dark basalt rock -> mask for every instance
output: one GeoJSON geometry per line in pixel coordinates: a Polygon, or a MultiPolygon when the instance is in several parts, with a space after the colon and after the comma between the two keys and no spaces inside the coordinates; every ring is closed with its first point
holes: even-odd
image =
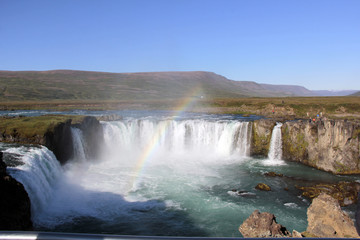
{"type": "Polygon", "coordinates": [[[272,177],[283,177],[284,175],[283,174],[279,174],[274,172],[268,172],[264,173],[265,176],[272,177]]]}
{"type": "Polygon", "coordinates": [[[232,189],[232,192],[236,193],[237,196],[246,197],[256,197],[256,194],[251,192],[238,190],[236,189],[232,189]]]}
{"type": "Polygon", "coordinates": [[[0,151],[0,191],[1,195],[0,200],[0,230],[32,230],[33,228],[31,218],[31,206],[29,197],[22,184],[18,182],[13,178],[6,173],[6,166],[2,159],[3,155],[0,151]]]}
{"type": "Polygon", "coordinates": [[[61,123],[56,126],[53,131],[48,131],[45,135],[45,146],[53,152],[60,163],[63,164],[72,159],[74,155],[74,144],[73,142],[71,128],[74,127],[78,128],[82,130],[83,136],[85,143],[84,149],[87,159],[96,159],[100,153],[101,147],[104,141],[103,130],[101,125],[99,121],[94,117],[88,116],[83,119],[81,123],[76,124],[72,124],[72,120],[70,119],[64,123],[61,123]]]}
{"type": "Polygon", "coordinates": [[[82,130],[83,135],[85,143],[85,148],[84,148],[87,159],[97,159],[100,154],[101,148],[104,142],[104,138],[103,129],[99,121],[94,117],[88,117],[90,116],[86,117],[85,117],[83,121],[79,124],[73,125],[76,127],[82,130]]]}
{"type": "Polygon", "coordinates": [[[64,123],[61,123],[56,126],[53,131],[48,131],[45,135],[45,146],[52,151],[60,163],[63,164],[73,157],[74,153],[73,143],[71,129],[71,119],[70,119],[64,123]]]}

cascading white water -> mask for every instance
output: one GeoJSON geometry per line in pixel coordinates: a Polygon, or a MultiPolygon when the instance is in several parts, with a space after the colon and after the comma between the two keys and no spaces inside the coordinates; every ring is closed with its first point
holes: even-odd
{"type": "Polygon", "coordinates": [[[15,168],[13,167],[8,168],[9,174],[23,184],[30,198],[32,211],[33,213],[40,212],[45,208],[52,196],[54,187],[56,184],[58,179],[62,177],[63,171],[58,161],[52,152],[45,147],[38,147],[26,148],[11,148],[5,151],[21,155],[23,156],[21,160],[24,164],[15,168]]]}
{"type": "MultiPolygon", "coordinates": [[[[273,130],[269,159],[249,158],[252,123],[213,117],[199,119],[185,120],[170,120],[155,118],[143,118],[139,119],[127,118],[121,121],[111,122],[102,122],[105,142],[102,155],[99,159],[86,160],[83,135],[80,129],[72,129],[75,157],[71,162],[61,167],[51,152],[44,147],[33,147],[8,147],[6,151],[21,155],[22,165],[8,168],[9,173],[24,185],[31,199],[33,220],[36,230],[74,232],[108,233],[138,235],[195,236],[218,237],[239,237],[238,224],[255,210],[274,212],[289,229],[305,230],[307,225],[306,216],[307,202],[298,197],[298,192],[289,195],[296,178],[266,178],[262,173],[275,170],[288,176],[301,176],[305,173],[310,174],[294,163],[285,163],[281,159],[281,124],[276,125],[273,130]],[[253,188],[260,182],[266,182],[274,189],[273,193],[258,191],[253,188]],[[285,186],[291,190],[283,194],[285,186]]],[[[318,172],[315,174],[311,173],[311,177],[326,178],[325,173],[318,172]]],[[[0,145],[0,150],[5,149],[0,145]]]]}
{"type": "Polygon", "coordinates": [[[272,137],[271,137],[269,153],[268,155],[269,159],[274,160],[281,160],[282,156],[282,142],[281,129],[282,123],[277,123],[272,132],[272,137]]]}
{"type": "Polygon", "coordinates": [[[82,131],[80,129],[73,127],[71,129],[72,139],[73,143],[74,151],[73,161],[81,162],[85,162],[86,161],[86,157],[84,149],[84,143],[82,131]]]}
{"type": "Polygon", "coordinates": [[[165,151],[175,153],[194,152],[209,153],[226,156],[235,155],[239,157],[249,156],[250,138],[249,122],[229,121],[221,121],[189,120],[179,121],[167,120],[157,121],[146,119],[140,120],[133,120],[109,123],[103,123],[104,127],[105,139],[107,145],[114,149],[143,151],[153,139],[155,135],[157,139],[158,151],[165,151]]]}
{"type": "Polygon", "coordinates": [[[287,164],[282,160],[282,142],[281,129],[282,123],[278,123],[274,126],[271,137],[269,151],[268,155],[268,159],[263,162],[264,165],[283,165],[287,164]]]}

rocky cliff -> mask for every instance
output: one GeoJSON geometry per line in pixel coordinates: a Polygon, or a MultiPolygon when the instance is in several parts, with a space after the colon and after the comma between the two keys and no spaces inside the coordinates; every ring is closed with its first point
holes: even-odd
{"type": "Polygon", "coordinates": [[[276,121],[271,119],[261,119],[253,122],[252,131],[250,154],[253,156],[267,156],[269,151],[270,143],[272,132],[273,127],[276,125],[276,121]]]}
{"type": "Polygon", "coordinates": [[[356,122],[352,122],[343,120],[330,120],[311,122],[303,120],[286,122],[282,127],[283,153],[283,159],[292,161],[296,161],[319,169],[337,174],[360,174],[360,154],[359,150],[360,146],[360,124],[356,122]]]}
{"type": "Polygon", "coordinates": [[[73,124],[71,118],[65,122],[59,123],[53,130],[45,132],[45,146],[53,151],[58,160],[63,164],[72,159],[74,155],[74,145],[72,136],[71,127],[81,128],[85,143],[85,147],[84,149],[87,159],[92,159],[97,157],[100,151],[100,147],[104,141],[103,132],[101,125],[98,120],[94,117],[87,116],[79,123],[73,124]]]}
{"type": "Polygon", "coordinates": [[[63,164],[74,157],[74,146],[71,128],[73,127],[81,129],[82,131],[85,143],[85,152],[87,159],[95,158],[99,153],[103,140],[103,134],[101,124],[95,117],[83,116],[47,115],[46,116],[30,117],[2,118],[0,124],[0,141],[5,142],[11,142],[31,144],[37,144],[44,145],[53,152],[59,161],[63,164]]]}
{"type": "MultiPolygon", "coordinates": [[[[296,121],[288,121],[284,123],[282,127],[283,156],[283,160],[294,161],[326,171],[336,174],[360,174],[360,123],[343,120],[317,120],[316,122],[305,120],[298,120],[296,121]]],[[[273,128],[277,122],[272,119],[262,119],[253,122],[252,130],[251,151],[251,156],[260,156],[267,157],[273,128]]]]}
{"type": "Polygon", "coordinates": [[[31,211],[31,207],[30,200],[22,184],[16,181],[16,180],[6,173],[6,166],[2,159],[3,155],[0,151],[0,191],[1,195],[0,200],[0,230],[32,230],[31,211]]]}

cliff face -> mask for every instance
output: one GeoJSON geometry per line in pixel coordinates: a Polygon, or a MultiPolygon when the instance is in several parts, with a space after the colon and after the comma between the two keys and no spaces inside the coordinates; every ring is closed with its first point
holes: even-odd
{"type": "Polygon", "coordinates": [[[303,120],[288,122],[285,122],[282,128],[283,148],[283,159],[292,161],[296,161],[319,169],[337,174],[356,174],[360,173],[360,157],[359,152],[360,144],[359,140],[360,136],[360,124],[353,122],[341,120],[333,120],[319,121],[315,123],[303,120]]]}
{"type": "Polygon", "coordinates": [[[1,195],[0,200],[0,230],[32,230],[31,211],[31,207],[30,200],[22,184],[16,181],[16,180],[6,173],[6,166],[2,158],[3,154],[0,151],[0,191],[1,195]]]}
{"type": "Polygon", "coordinates": [[[74,146],[71,128],[73,127],[81,129],[82,131],[85,143],[85,152],[87,159],[96,158],[99,152],[104,139],[101,124],[95,117],[73,116],[68,116],[48,115],[50,116],[30,117],[6,118],[1,119],[0,126],[0,141],[7,142],[11,142],[31,144],[37,144],[44,145],[53,152],[59,161],[59,162],[63,164],[72,159],[74,155],[74,146]]]}
{"type": "Polygon", "coordinates": [[[71,118],[64,123],[60,123],[51,131],[46,132],[45,137],[45,146],[53,151],[58,160],[63,164],[72,159],[74,155],[74,146],[71,129],[73,126],[82,130],[85,145],[84,149],[87,159],[93,159],[97,157],[100,151],[100,147],[104,140],[102,127],[99,121],[95,117],[91,117],[87,116],[80,123],[72,124],[71,118]]]}
{"type": "Polygon", "coordinates": [[[100,153],[100,147],[103,145],[104,139],[103,129],[101,125],[98,120],[94,117],[85,117],[83,121],[79,124],[73,125],[76,127],[82,130],[83,135],[85,143],[85,149],[84,149],[87,159],[93,159],[98,157],[100,153]]]}
{"type": "Polygon", "coordinates": [[[71,132],[71,118],[64,123],[60,123],[56,126],[54,128],[52,131],[47,131],[44,136],[44,145],[53,152],[56,157],[60,163],[64,164],[65,163],[72,158],[74,153],[73,142],[71,132]]]}
{"type": "Polygon", "coordinates": [[[276,121],[269,119],[261,119],[253,122],[252,131],[251,145],[250,150],[250,154],[253,156],[267,156],[268,154],[270,143],[272,132],[273,127],[276,125],[276,121]]]}

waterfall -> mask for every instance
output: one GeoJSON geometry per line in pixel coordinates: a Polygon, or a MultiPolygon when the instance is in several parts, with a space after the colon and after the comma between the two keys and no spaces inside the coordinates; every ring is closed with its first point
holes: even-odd
{"type": "Polygon", "coordinates": [[[273,128],[272,135],[270,143],[270,147],[268,156],[270,160],[281,160],[282,156],[282,142],[281,129],[282,123],[277,123],[275,127],[273,128]]]}
{"type": "Polygon", "coordinates": [[[71,129],[72,138],[73,142],[74,152],[73,160],[79,162],[85,162],[86,158],[85,152],[84,148],[85,148],[83,136],[82,132],[80,129],[73,127],[71,129]]]}
{"type": "Polygon", "coordinates": [[[21,161],[23,165],[15,167],[8,167],[8,171],[10,175],[23,184],[29,196],[31,203],[32,213],[38,212],[44,209],[51,198],[52,197],[53,189],[58,180],[62,175],[62,169],[54,154],[45,147],[32,147],[28,149],[22,148],[7,149],[9,151],[13,151],[22,156],[21,161]]]}
{"type": "Polygon", "coordinates": [[[251,123],[230,120],[224,121],[190,120],[183,120],[181,121],[167,120],[133,119],[124,121],[112,122],[103,122],[105,143],[110,147],[108,148],[125,149],[136,151],[142,151],[147,148],[150,142],[156,140],[156,146],[159,151],[165,151],[173,153],[196,152],[211,153],[226,156],[235,155],[244,157],[249,156],[250,142],[250,132],[251,123]]]}
{"type": "MultiPolygon", "coordinates": [[[[214,186],[215,192],[220,183],[226,185],[221,193],[227,192],[229,179],[238,174],[226,174],[249,156],[251,129],[251,123],[233,120],[196,119],[188,120],[177,120],[145,118],[141,119],[127,119],[111,122],[102,122],[105,144],[102,153],[97,161],[86,161],[86,143],[81,129],[71,128],[74,151],[74,159],[62,168],[52,152],[45,147],[30,147],[21,153],[21,165],[9,168],[9,173],[16,179],[23,184],[31,200],[33,222],[38,229],[56,230],[67,229],[74,231],[83,228],[93,232],[94,226],[98,232],[109,231],[118,225],[119,233],[134,234],[131,229],[136,229],[138,225],[146,226],[140,234],[151,234],[154,225],[150,223],[157,218],[158,226],[171,223],[171,226],[178,226],[179,222],[184,221],[184,214],[174,214],[174,210],[195,213],[200,209],[206,214],[196,214],[191,218],[201,218],[212,213],[215,207],[228,207],[228,201],[222,202],[220,197],[212,197],[208,195],[212,189],[205,186],[214,186]],[[203,199],[209,199],[213,200],[209,203],[203,203],[203,199]],[[129,226],[123,232],[121,226],[129,226]]],[[[182,234],[188,232],[189,226],[185,224],[182,228],[182,234]]],[[[162,234],[162,227],[154,233],[162,234]]]]}

